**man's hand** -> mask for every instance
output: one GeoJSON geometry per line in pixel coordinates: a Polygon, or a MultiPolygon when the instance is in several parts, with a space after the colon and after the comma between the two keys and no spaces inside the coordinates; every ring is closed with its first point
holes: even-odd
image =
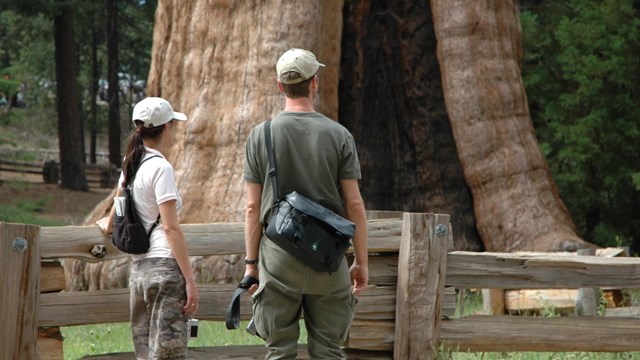
{"type": "MultiPolygon", "coordinates": [[[[244,276],[248,276],[252,277],[256,279],[260,279],[259,278],[258,266],[255,264],[247,264],[245,269],[245,273],[244,276]]],[[[253,284],[248,288],[247,292],[251,295],[252,295],[257,291],[259,284],[253,284]]]]}
{"type": "Polygon", "coordinates": [[[358,295],[362,293],[366,289],[368,285],[368,265],[360,265],[354,262],[350,269],[350,275],[353,286],[353,291],[354,295],[358,295]]]}

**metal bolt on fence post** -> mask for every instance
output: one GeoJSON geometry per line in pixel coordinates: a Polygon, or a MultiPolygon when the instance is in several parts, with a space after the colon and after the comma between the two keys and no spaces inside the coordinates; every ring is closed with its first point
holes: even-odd
{"type": "Polygon", "coordinates": [[[446,225],[442,224],[438,224],[435,229],[436,235],[439,236],[443,236],[447,234],[448,232],[448,228],[446,225]]]}
{"type": "Polygon", "coordinates": [[[26,251],[28,243],[27,242],[24,238],[18,237],[14,239],[12,246],[13,250],[20,253],[26,251]]]}

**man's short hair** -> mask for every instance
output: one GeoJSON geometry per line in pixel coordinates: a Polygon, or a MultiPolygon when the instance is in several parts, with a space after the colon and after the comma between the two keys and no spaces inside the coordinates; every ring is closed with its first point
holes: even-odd
{"type": "MultiPolygon", "coordinates": [[[[310,95],[310,83],[313,76],[309,78],[293,84],[281,83],[285,94],[287,97],[293,99],[307,97],[310,95]]],[[[298,79],[302,76],[297,72],[292,71],[281,74],[280,78],[287,80],[293,80],[298,79]]]]}

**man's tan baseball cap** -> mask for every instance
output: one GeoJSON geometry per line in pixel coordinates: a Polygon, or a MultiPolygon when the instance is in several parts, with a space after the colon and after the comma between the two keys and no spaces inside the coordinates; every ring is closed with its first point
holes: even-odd
{"type": "Polygon", "coordinates": [[[278,80],[284,84],[295,84],[306,80],[315,75],[320,67],[324,67],[325,65],[318,62],[314,54],[308,50],[293,48],[284,53],[279,59],[276,66],[278,80]],[[288,72],[296,72],[300,74],[300,77],[292,80],[283,80],[282,75],[288,72]]]}

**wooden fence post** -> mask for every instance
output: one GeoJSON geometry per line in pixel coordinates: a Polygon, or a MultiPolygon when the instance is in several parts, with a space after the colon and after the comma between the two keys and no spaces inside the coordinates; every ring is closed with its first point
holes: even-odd
{"type": "MultiPolygon", "coordinates": [[[[599,288],[579,288],[576,300],[575,311],[577,315],[582,316],[597,316],[597,312],[599,304],[600,295],[599,288]]],[[[592,248],[588,248],[584,249],[580,249],[576,252],[578,256],[593,256],[596,254],[596,250],[592,248]]]]}
{"type": "Polygon", "coordinates": [[[403,226],[399,252],[394,347],[393,360],[436,359],[438,353],[441,316],[441,307],[444,290],[448,241],[451,236],[450,232],[449,215],[405,213],[403,217],[403,226]]]}
{"type": "Polygon", "coordinates": [[[40,227],[35,225],[0,223],[0,283],[0,335],[0,359],[35,359],[39,302],[40,256],[39,237],[40,227]]]}

